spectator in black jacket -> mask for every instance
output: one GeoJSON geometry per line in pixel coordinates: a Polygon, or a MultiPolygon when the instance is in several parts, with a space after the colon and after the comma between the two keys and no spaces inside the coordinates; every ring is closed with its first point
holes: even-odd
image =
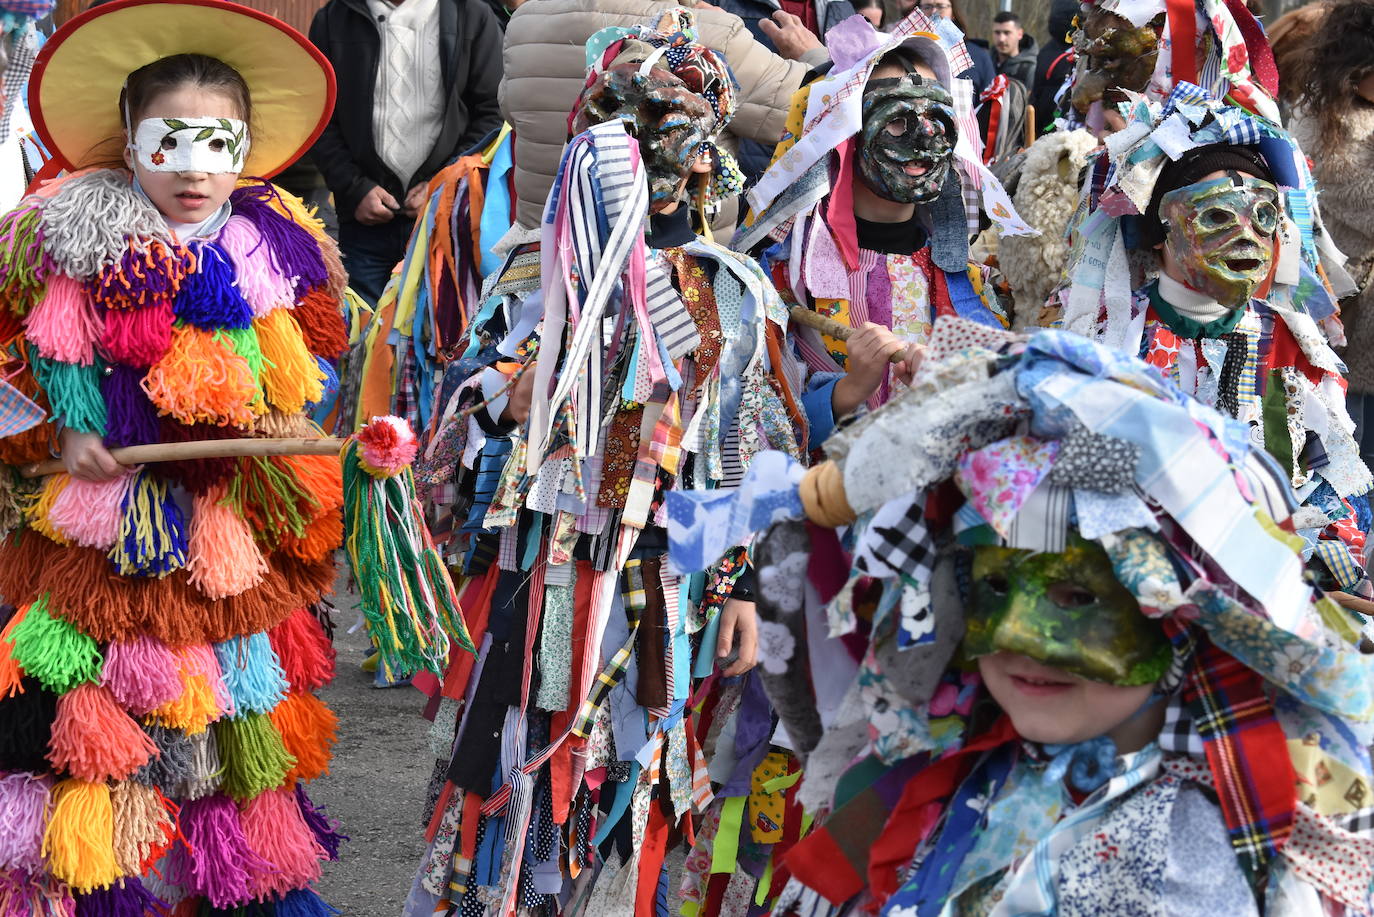
{"type": "Polygon", "coordinates": [[[435,173],[502,123],[496,95],[502,76],[502,30],[492,8],[483,0],[330,0],[314,17],[309,38],[332,62],[338,78],[338,98],[331,121],[310,153],[334,196],[340,224],[340,246],[353,288],[375,304],[395,264],[402,259],[418,208],[423,207],[425,186],[435,173]]]}
{"type": "Polygon", "coordinates": [[[991,45],[997,73],[1019,81],[1028,91],[1034,88],[1037,51],[1036,43],[1033,37],[1025,33],[1017,14],[1008,10],[997,12],[993,20],[991,45]]]}
{"type": "Polygon", "coordinates": [[[1048,21],[1049,40],[1040,48],[1037,60],[1031,101],[1035,109],[1036,132],[1041,134],[1053,119],[1056,112],[1055,97],[1074,67],[1074,61],[1071,54],[1073,21],[1080,9],[1080,0],[1052,0],[1048,21]]]}

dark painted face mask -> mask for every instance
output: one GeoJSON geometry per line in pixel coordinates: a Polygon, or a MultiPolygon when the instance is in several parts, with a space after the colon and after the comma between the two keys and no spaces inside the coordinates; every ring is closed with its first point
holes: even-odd
{"type": "Polygon", "coordinates": [[[1173,653],[1159,623],[1143,615],[1135,599],[1117,579],[1110,560],[1101,546],[1074,536],[1063,553],[1037,553],[995,546],[975,547],[972,584],[963,649],[969,659],[1000,652],[1020,654],[1048,666],[1094,681],[1123,686],[1153,684],[1166,673],[1173,653]]]}
{"type": "Polygon", "coordinates": [[[656,68],[642,74],[638,62],[610,66],[584,94],[583,104],[572,124],[573,133],[577,134],[594,125],[618,118],[625,122],[629,133],[637,139],[649,182],[651,212],[657,212],[677,201],[715,118],[709,102],[668,71],[656,68]]]}
{"type": "Polygon", "coordinates": [[[1162,196],[1158,213],[1168,226],[1164,244],[1174,262],[1183,273],[1182,282],[1232,309],[1243,308],[1269,274],[1274,259],[1275,239],[1280,220],[1279,191],[1271,182],[1233,172],[1228,176],[1181,187],[1162,196]]]}
{"type": "Polygon", "coordinates": [[[1157,64],[1160,43],[1159,32],[1164,23],[1164,13],[1147,25],[1138,28],[1122,17],[1110,11],[1095,8],[1087,17],[1074,39],[1079,63],[1071,99],[1072,105],[1081,114],[1085,114],[1093,103],[1100,100],[1110,103],[1126,101],[1123,90],[1142,91],[1147,87],[1157,64]]]}
{"type": "Polygon", "coordinates": [[[952,166],[953,150],[958,136],[951,96],[944,88],[915,74],[898,78],[870,80],[863,95],[863,122],[859,155],[859,177],[869,189],[881,198],[901,203],[929,203],[939,196],[952,166]]]}

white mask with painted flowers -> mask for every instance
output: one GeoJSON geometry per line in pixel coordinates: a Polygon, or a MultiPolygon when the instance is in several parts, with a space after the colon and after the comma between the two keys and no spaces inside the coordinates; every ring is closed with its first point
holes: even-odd
{"type": "Polygon", "coordinates": [[[237,173],[242,171],[250,143],[246,122],[234,119],[203,117],[149,118],[138,123],[131,148],[143,169],[155,172],[201,172],[209,174],[237,173]]]}

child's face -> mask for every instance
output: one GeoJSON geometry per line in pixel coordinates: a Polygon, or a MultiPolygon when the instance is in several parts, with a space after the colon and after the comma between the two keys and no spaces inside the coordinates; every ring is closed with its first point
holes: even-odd
{"type": "Polygon", "coordinates": [[[1154,685],[1120,686],[1092,681],[1037,662],[1026,656],[998,651],[977,660],[980,673],[988,691],[1012,721],[1018,733],[1027,740],[1048,744],[1073,744],[1104,735],[1112,736],[1122,753],[1137,750],[1158,734],[1160,723],[1155,716],[1136,717],[1150,697],[1154,685]]]}
{"type": "MultiPolygon", "coordinates": [[[[135,172],[142,187],[152,202],[167,219],[180,223],[194,224],[206,220],[219,210],[235,188],[240,171],[160,171],[146,167],[135,151],[125,150],[126,161],[135,172]]],[[[166,119],[172,122],[205,119],[226,119],[237,121],[245,117],[232,97],[218,90],[192,85],[185,85],[153,97],[142,111],[133,113],[132,129],[137,131],[140,124],[150,119],[166,119]]],[[[196,134],[187,131],[186,136],[166,141],[184,143],[196,134]]],[[[217,137],[207,142],[222,145],[226,140],[217,137]]]]}

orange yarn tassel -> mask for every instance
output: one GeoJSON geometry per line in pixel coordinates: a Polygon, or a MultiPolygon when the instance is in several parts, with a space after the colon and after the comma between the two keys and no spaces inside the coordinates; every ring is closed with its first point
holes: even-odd
{"type": "Polygon", "coordinates": [[[264,359],[262,383],[268,403],[287,414],[301,412],[306,404],[320,401],[323,397],[324,374],[305,345],[300,327],[289,309],[279,307],[254,320],[253,324],[264,359]]]}
{"type": "Polygon", "coordinates": [[[189,326],[174,328],[171,344],[166,354],[149,371],[141,386],[161,414],[168,415],[185,424],[200,422],[221,425],[249,426],[253,420],[251,405],[259,393],[247,360],[238,355],[214,333],[189,326]]]}
{"type": "Polygon", "coordinates": [[[151,739],[115,701],[107,688],[85,682],[58,698],[47,758],[58,772],[65,771],[78,778],[92,782],[126,779],[159,753],[151,739]]]}
{"type": "Polygon", "coordinates": [[[297,761],[287,775],[288,781],[299,780],[309,782],[328,772],[333,746],[337,739],[337,716],[314,694],[292,692],[270,712],[269,716],[273,724],[281,734],[286,749],[297,761]]]}
{"type": "Polygon", "coordinates": [[[302,536],[298,537],[289,534],[282,539],[280,550],[305,561],[318,561],[330,559],[333,553],[342,546],[344,534],[344,523],[342,509],[334,509],[325,513],[308,524],[302,536]]]}
{"type": "Polygon", "coordinates": [[[64,533],[53,526],[51,519],[52,508],[57,499],[72,481],[67,473],[58,473],[46,477],[41,488],[24,509],[25,518],[30,527],[60,545],[69,545],[70,541],[64,533]]]}
{"type": "Polygon", "coordinates": [[[27,614],[29,609],[26,604],[15,612],[0,633],[0,697],[12,697],[24,690],[22,683],[23,671],[13,656],[11,634],[27,614]]]}
{"type": "Polygon", "coordinates": [[[240,594],[262,582],[269,569],[246,521],[224,502],[227,488],[220,484],[204,495],[194,497],[190,531],[188,564],[189,582],[209,599],[219,599],[240,594]]]}

